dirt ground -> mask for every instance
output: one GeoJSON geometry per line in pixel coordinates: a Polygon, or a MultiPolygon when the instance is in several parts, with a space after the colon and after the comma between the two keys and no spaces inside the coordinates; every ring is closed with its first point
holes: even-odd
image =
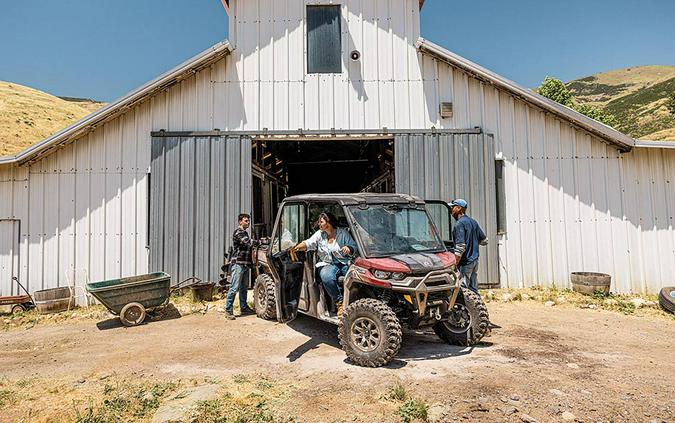
{"type": "MultiPolygon", "coordinates": [[[[225,421],[368,422],[433,421],[554,421],[675,422],[675,319],[664,317],[639,317],[599,310],[585,310],[572,307],[545,307],[539,303],[496,303],[489,303],[490,319],[500,327],[475,348],[463,348],[445,345],[430,332],[405,332],[403,347],[397,359],[386,368],[368,369],[348,364],[337,342],[336,327],[302,316],[286,326],[249,316],[230,321],[212,308],[209,312],[149,322],[136,328],[124,328],[115,320],[88,319],[0,331],[0,422],[31,421],[97,421],[94,410],[114,404],[103,397],[126,383],[137,387],[153,384],[153,395],[142,390],[135,396],[153,412],[164,400],[162,392],[216,383],[224,400],[256,401],[250,418],[222,419],[225,421]]],[[[225,403],[201,403],[203,413],[192,421],[217,421],[215,409],[225,403]]],[[[152,413],[137,409],[132,420],[151,421],[152,413]]]]}

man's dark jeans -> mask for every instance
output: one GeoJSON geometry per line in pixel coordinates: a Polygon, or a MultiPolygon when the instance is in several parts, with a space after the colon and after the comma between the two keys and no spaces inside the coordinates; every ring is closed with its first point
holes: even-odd
{"type": "Polygon", "coordinates": [[[231,265],[231,284],[228,291],[225,309],[230,312],[233,312],[233,307],[235,295],[239,292],[239,298],[240,310],[248,309],[247,300],[248,285],[247,283],[250,270],[250,265],[236,264],[237,263],[231,265]]]}

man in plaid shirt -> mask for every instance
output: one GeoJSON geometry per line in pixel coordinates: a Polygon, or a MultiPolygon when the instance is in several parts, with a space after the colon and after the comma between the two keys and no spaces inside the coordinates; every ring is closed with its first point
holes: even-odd
{"type": "Polygon", "coordinates": [[[252,314],[256,312],[247,305],[248,277],[252,265],[251,252],[252,247],[259,245],[258,241],[251,239],[247,231],[250,225],[250,215],[246,214],[239,214],[239,226],[235,231],[233,235],[233,253],[230,259],[231,283],[227,296],[225,311],[226,318],[230,320],[234,320],[233,307],[235,296],[239,291],[239,300],[241,315],[252,314]]]}

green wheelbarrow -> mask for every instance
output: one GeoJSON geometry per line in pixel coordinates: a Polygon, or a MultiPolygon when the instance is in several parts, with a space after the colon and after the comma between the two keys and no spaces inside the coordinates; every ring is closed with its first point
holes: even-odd
{"type": "Polygon", "coordinates": [[[189,278],[172,288],[170,275],[162,271],[157,273],[90,283],[86,284],[86,290],[107,308],[111,313],[118,315],[123,325],[128,326],[135,326],[140,324],[146,319],[146,313],[167,305],[172,291],[180,288],[183,283],[199,279],[189,278]]]}

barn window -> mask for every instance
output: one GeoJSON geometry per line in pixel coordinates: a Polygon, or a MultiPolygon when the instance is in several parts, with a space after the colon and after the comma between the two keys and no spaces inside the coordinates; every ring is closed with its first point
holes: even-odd
{"type": "Polygon", "coordinates": [[[495,163],[496,196],[497,231],[500,235],[506,233],[506,200],[505,191],[504,168],[504,160],[497,160],[495,163]]]}
{"type": "Polygon", "coordinates": [[[342,51],[341,38],[341,32],[340,5],[332,5],[330,6],[307,6],[307,53],[308,73],[342,73],[341,55],[342,51]]]}

